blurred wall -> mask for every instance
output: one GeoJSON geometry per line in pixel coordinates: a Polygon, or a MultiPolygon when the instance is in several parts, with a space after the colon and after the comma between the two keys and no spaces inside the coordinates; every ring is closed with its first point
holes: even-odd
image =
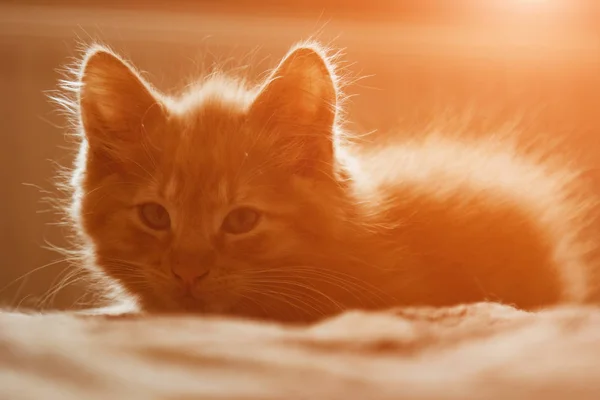
{"type": "Polygon", "coordinates": [[[60,282],[70,273],[61,255],[43,248],[46,241],[64,246],[63,230],[54,225],[56,217],[41,200],[53,192],[54,162],[69,165],[73,153],[65,139],[66,123],[47,100],[44,92],[56,88],[57,70],[77,54],[77,43],[100,39],[134,62],[159,89],[168,90],[185,85],[194,76],[210,70],[214,64],[255,77],[274,65],[292,43],[313,36],[336,47],[345,47],[344,70],[356,83],[345,90],[353,96],[348,106],[355,130],[400,135],[402,131],[418,129],[440,115],[469,115],[470,127],[482,136],[504,121],[518,119],[525,137],[548,138],[567,137],[570,145],[560,150],[577,152],[577,161],[591,167],[592,174],[598,165],[600,85],[600,40],[598,34],[561,23],[560,16],[542,25],[530,9],[530,21],[521,15],[518,25],[508,17],[492,25],[428,21],[424,18],[401,21],[388,16],[361,18],[362,14],[348,12],[337,18],[335,12],[309,10],[301,14],[281,11],[260,12],[225,1],[177,12],[165,7],[159,10],[139,7],[83,7],[80,2],[0,2],[0,111],[1,115],[0,180],[2,191],[0,214],[1,231],[0,304],[25,307],[72,307],[84,292],[80,284],[67,285],[55,296],[51,289],[64,286],[60,282]]]}

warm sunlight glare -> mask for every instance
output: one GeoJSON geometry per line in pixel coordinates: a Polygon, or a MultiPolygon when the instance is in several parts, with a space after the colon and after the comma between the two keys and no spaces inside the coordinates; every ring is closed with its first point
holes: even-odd
{"type": "Polygon", "coordinates": [[[544,3],[548,3],[548,1],[546,0],[519,0],[515,3],[519,6],[526,6],[524,7],[531,6],[538,6],[543,4],[544,3]]]}

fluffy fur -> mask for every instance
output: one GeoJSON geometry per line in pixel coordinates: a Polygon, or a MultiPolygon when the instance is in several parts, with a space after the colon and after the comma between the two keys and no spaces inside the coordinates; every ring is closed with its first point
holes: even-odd
{"type": "Polygon", "coordinates": [[[596,200],[578,180],[578,172],[503,141],[452,138],[448,135],[424,135],[366,150],[349,145],[341,128],[338,85],[333,64],[319,45],[307,42],[292,48],[263,84],[254,88],[224,76],[211,76],[175,98],[159,93],[129,64],[108,49],[96,46],[89,49],[81,62],[74,88],[76,103],[72,108],[82,140],[71,183],[74,190],[70,211],[89,265],[108,277],[146,312],[189,311],[304,321],[352,308],[378,308],[399,305],[446,305],[492,299],[530,310],[562,302],[584,302],[593,298],[592,284],[598,251],[593,239],[596,200]],[[250,206],[262,212],[257,228],[246,234],[230,235],[220,229],[227,213],[238,206],[250,206]],[[158,203],[170,212],[171,230],[152,231],[139,220],[138,205],[148,202],[158,203]],[[189,270],[204,269],[209,274],[186,293],[173,271],[175,267],[189,270]]]}

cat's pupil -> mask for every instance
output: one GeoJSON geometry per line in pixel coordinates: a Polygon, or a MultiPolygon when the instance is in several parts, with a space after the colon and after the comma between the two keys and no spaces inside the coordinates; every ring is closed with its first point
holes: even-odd
{"type": "Polygon", "coordinates": [[[257,225],[260,215],[258,211],[248,207],[240,207],[230,212],[226,217],[221,228],[227,233],[234,234],[241,234],[249,232],[257,225]]]}
{"type": "Polygon", "coordinates": [[[164,207],[159,204],[155,203],[146,203],[139,206],[139,210],[142,221],[149,227],[156,230],[164,230],[170,228],[170,219],[169,215],[167,211],[164,207]]]}

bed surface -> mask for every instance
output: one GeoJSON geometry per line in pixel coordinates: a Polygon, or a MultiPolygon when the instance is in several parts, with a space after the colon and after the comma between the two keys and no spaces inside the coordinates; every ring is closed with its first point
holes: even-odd
{"type": "Polygon", "coordinates": [[[310,327],[289,327],[246,321],[197,317],[140,316],[136,317],[76,316],[65,314],[35,315],[0,312],[0,399],[359,399],[600,399],[600,308],[562,308],[533,314],[494,304],[482,304],[443,309],[406,309],[382,313],[351,312],[310,327]]]}

